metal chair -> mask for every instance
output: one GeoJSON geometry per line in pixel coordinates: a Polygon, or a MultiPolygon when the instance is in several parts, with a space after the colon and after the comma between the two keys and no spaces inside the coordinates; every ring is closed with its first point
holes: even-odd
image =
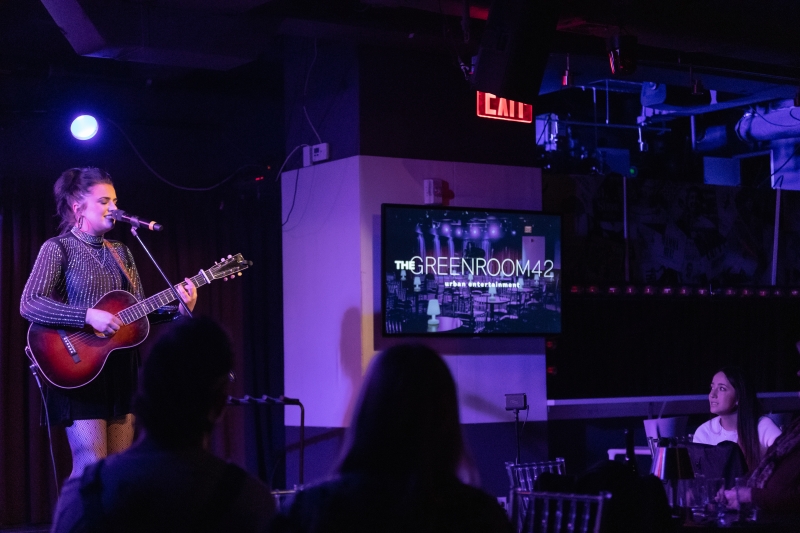
{"type": "Polygon", "coordinates": [[[530,491],[534,490],[534,484],[540,473],[548,472],[561,475],[566,474],[565,461],[563,458],[556,458],[555,460],[516,464],[512,462],[506,462],[505,464],[512,490],[517,489],[530,491]]]}
{"type": "Polygon", "coordinates": [[[514,530],[518,533],[600,533],[602,525],[603,513],[603,506],[611,499],[611,494],[607,492],[601,492],[598,496],[526,491],[516,489],[513,494],[513,498],[509,512],[514,530]]]}

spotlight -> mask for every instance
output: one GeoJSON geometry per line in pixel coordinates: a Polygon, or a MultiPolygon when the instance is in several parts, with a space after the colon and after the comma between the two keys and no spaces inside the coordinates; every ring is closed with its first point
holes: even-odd
{"type": "Polygon", "coordinates": [[[607,39],[607,49],[611,73],[615,75],[629,75],[636,71],[637,64],[638,42],[637,37],[630,35],[613,35],[607,39]]]}
{"type": "Polygon", "coordinates": [[[89,115],[81,115],[74,119],[70,127],[72,135],[77,139],[83,141],[88,140],[94,137],[98,130],[98,123],[96,119],[89,115]]]}

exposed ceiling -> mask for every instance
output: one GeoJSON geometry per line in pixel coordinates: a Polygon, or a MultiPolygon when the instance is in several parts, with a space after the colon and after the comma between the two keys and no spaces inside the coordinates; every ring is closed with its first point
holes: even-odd
{"type": "MultiPolygon", "coordinates": [[[[35,69],[82,69],[96,75],[166,79],[190,76],[192,72],[240,70],[258,60],[280,60],[280,37],[288,35],[333,40],[348,40],[375,45],[422,48],[450,52],[467,64],[478,51],[491,5],[490,0],[175,0],[130,0],[123,2],[107,0],[0,0],[0,75],[35,69]],[[79,56],[110,59],[106,61],[86,60],[79,56]]],[[[800,39],[796,39],[796,28],[800,27],[800,11],[793,0],[560,0],[558,24],[540,94],[565,94],[549,100],[555,110],[564,99],[584,100],[592,88],[620,93],[635,103],[644,83],[714,92],[714,101],[683,99],[664,120],[682,116],[711,114],[733,109],[740,114],[747,106],[794,98],[800,85],[800,39]],[[638,37],[639,66],[634,74],[621,79],[610,76],[605,46],[606,38],[616,33],[638,37]],[[560,82],[569,57],[572,85],[581,89],[565,91],[560,82]]]]}
{"type": "MultiPolygon", "coordinates": [[[[179,67],[225,69],[250,61],[261,54],[275,53],[275,38],[281,35],[306,35],[321,38],[358,40],[399,45],[454,47],[464,53],[476,50],[491,3],[487,0],[239,0],[129,0],[125,2],[102,0],[5,0],[0,3],[0,28],[2,32],[2,55],[47,60],[65,59],[71,46],[73,53],[179,67]],[[469,42],[464,43],[464,27],[469,32],[469,42]],[[463,19],[467,12],[470,19],[466,27],[463,19]]],[[[553,43],[554,51],[604,55],[604,38],[616,32],[638,36],[643,62],[676,66],[689,64],[773,76],[775,80],[800,80],[800,39],[795,38],[800,22],[800,12],[792,0],[606,0],[561,0],[557,40],[553,43]]]]}

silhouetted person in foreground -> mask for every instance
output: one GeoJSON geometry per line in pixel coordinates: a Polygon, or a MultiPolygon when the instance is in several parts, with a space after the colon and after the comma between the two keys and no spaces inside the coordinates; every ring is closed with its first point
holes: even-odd
{"type": "Polygon", "coordinates": [[[391,348],[377,356],[368,370],[350,426],[347,431],[342,457],[332,479],[297,493],[285,525],[288,532],[331,532],[509,532],[511,528],[504,511],[494,498],[463,482],[474,471],[468,464],[461,431],[455,385],[447,365],[435,351],[420,345],[399,345],[391,348]]]}
{"type": "Polygon", "coordinates": [[[208,437],[227,401],[233,355],[229,339],[217,324],[207,319],[193,319],[177,325],[156,343],[143,368],[140,390],[133,405],[141,435],[130,449],[88,466],[82,476],[71,479],[64,485],[55,515],[52,532],[151,532],[156,531],[185,532],[265,532],[274,511],[274,504],[267,486],[238,467],[220,459],[205,450],[208,437]]]}

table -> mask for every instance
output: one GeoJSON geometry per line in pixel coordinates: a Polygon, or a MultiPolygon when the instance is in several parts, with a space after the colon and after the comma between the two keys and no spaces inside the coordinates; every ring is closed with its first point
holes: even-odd
{"type": "Polygon", "coordinates": [[[438,316],[437,319],[440,323],[435,325],[429,324],[427,326],[427,332],[440,332],[453,330],[458,328],[462,326],[462,320],[458,318],[445,316],[438,316]]]}
{"type": "Polygon", "coordinates": [[[488,319],[493,321],[494,315],[494,306],[498,304],[506,304],[510,302],[510,298],[500,297],[495,297],[493,300],[492,297],[487,295],[481,296],[474,296],[474,300],[481,302],[487,303],[489,306],[489,314],[488,319]]]}
{"type": "Polygon", "coordinates": [[[748,533],[793,533],[798,531],[797,524],[792,524],[776,522],[767,520],[761,521],[741,523],[733,523],[729,525],[720,525],[714,521],[707,523],[699,523],[688,520],[680,520],[675,523],[674,531],[677,533],[718,533],[726,531],[748,533]]]}
{"type": "Polygon", "coordinates": [[[448,316],[438,316],[439,324],[433,325],[427,323],[429,316],[420,314],[411,316],[403,325],[402,329],[402,333],[407,334],[412,334],[437,333],[446,332],[457,329],[463,326],[463,321],[459,318],[448,316]]]}

